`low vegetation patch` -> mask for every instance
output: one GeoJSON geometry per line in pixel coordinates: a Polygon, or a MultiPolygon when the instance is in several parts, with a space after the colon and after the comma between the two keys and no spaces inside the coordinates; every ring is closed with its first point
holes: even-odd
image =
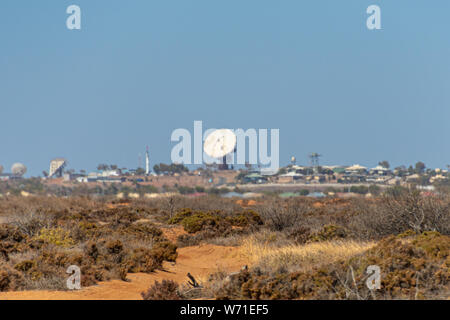
{"type": "Polygon", "coordinates": [[[145,292],[142,292],[141,295],[144,300],[180,300],[181,298],[178,292],[179,284],[171,280],[163,280],[161,283],[157,281],[145,292]]]}
{"type": "Polygon", "coordinates": [[[95,284],[99,281],[114,279],[126,280],[127,273],[140,272],[151,272],[162,268],[164,261],[177,261],[177,246],[166,239],[160,229],[148,220],[148,211],[144,208],[131,206],[112,208],[99,203],[94,207],[80,205],[53,209],[54,204],[42,209],[39,204],[32,204],[28,214],[22,213],[15,215],[11,214],[8,223],[0,224],[0,285],[0,291],[39,289],[51,289],[66,290],[65,282],[68,277],[66,271],[69,266],[75,265],[81,268],[81,285],[86,286],[95,284]],[[37,216],[43,217],[35,223],[37,216]]]}
{"type": "Polygon", "coordinates": [[[270,234],[266,234],[265,241],[255,236],[251,236],[244,240],[242,247],[242,252],[248,259],[250,264],[262,270],[269,272],[275,270],[282,272],[291,272],[309,270],[318,265],[325,264],[330,264],[340,260],[348,258],[361,253],[371,248],[374,244],[373,242],[360,242],[352,240],[345,240],[316,242],[300,245],[288,242],[284,242],[272,240],[270,234]]]}
{"type": "MultiPolygon", "coordinates": [[[[450,295],[450,262],[449,258],[450,250],[450,237],[442,235],[436,232],[426,232],[409,238],[388,237],[376,245],[362,253],[355,251],[352,257],[339,260],[333,263],[328,259],[314,262],[315,267],[305,271],[287,272],[283,267],[270,271],[258,266],[249,270],[244,270],[234,275],[225,277],[221,275],[211,277],[210,282],[214,283],[216,299],[415,299],[434,298],[447,299],[450,295]],[[376,265],[381,268],[381,286],[379,290],[371,291],[367,288],[366,283],[368,276],[366,272],[367,266],[376,265]]],[[[270,251],[260,255],[263,259],[270,251]]],[[[323,243],[316,243],[311,246],[323,245],[323,243]]],[[[324,255],[326,257],[333,254],[331,252],[324,255]]],[[[321,249],[315,248],[314,252],[321,249]]]]}
{"type": "Polygon", "coordinates": [[[224,299],[410,299],[449,298],[450,236],[450,197],[443,193],[436,195],[423,194],[414,190],[402,188],[396,191],[369,198],[347,199],[297,197],[281,199],[275,194],[266,194],[253,203],[222,198],[218,195],[207,195],[200,197],[171,196],[162,198],[109,201],[107,196],[94,199],[71,197],[64,198],[40,197],[15,198],[11,195],[0,200],[0,291],[17,290],[66,289],[67,267],[74,264],[82,268],[82,286],[91,285],[103,280],[116,279],[126,280],[128,272],[151,272],[163,268],[164,261],[174,262],[177,258],[177,247],[196,245],[204,242],[227,246],[241,246],[250,267],[230,275],[222,271],[202,280],[201,287],[191,290],[170,282],[156,283],[142,297],[146,299],[193,299],[202,297],[224,299]],[[377,265],[381,270],[381,290],[369,291],[366,285],[368,266],[377,265]]]}
{"type": "Polygon", "coordinates": [[[188,209],[183,209],[169,219],[168,223],[181,225],[188,234],[179,237],[178,242],[182,244],[193,245],[197,244],[203,240],[228,237],[245,233],[259,229],[263,222],[259,214],[251,210],[245,210],[231,215],[219,210],[205,212],[188,209]]]}

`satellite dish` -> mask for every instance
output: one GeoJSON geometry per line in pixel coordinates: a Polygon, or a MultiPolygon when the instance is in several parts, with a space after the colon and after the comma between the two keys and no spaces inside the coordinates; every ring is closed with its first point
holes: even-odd
{"type": "Polygon", "coordinates": [[[204,145],[204,152],[209,156],[213,158],[221,158],[234,151],[236,146],[237,140],[236,136],[232,130],[226,129],[219,129],[211,133],[206,139],[204,145]]]}
{"type": "Polygon", "coordinates": [[[2,174],[4,169],[4,168],[1,164],[0,166],[0,174],[2,174]]]}
{"type": "Polygon", "coordinates": [[[56,158],[51,161],[50,166],[49,175],[47,176],[51,177],[55,176],[60,177],[62,176],[63,170],[67,164],[66,160],[62,158],[56,158]]]}
{"type": "Polygon", "coordinates": [[[16,163],[12,165],[11,170],[12,174],[15,176],[21,177],[27,172],[27,168],[24,164],[20,163],[16,163]]]}
{"type": "Polygon", "coordinates": [[[220,170],[228,170],[229,168],[227,162],[227,154],[234,152],[236,149],[237,138],[233,131],[228,129],[220,129],[211,133],[206,139],[204,145],[204,152],[212,158],[222,158],[222,164],[218,166],[220,170]]]}

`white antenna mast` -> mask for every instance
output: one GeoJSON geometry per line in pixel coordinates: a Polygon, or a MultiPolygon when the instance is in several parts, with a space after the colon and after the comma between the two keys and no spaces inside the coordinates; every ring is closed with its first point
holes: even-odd
{"type": "Polygon", "coordinates": [[[146,166],[146,170],[145,172],[147,176],[150,174],[150,165],[149,152],[149,148],[147,145],[145,158],[146,166]]]}

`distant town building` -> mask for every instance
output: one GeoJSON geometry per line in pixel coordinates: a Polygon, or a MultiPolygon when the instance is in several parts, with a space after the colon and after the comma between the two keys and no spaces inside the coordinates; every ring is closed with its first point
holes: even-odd
{"type": "Polygon", "coordinates": [[[383,167],[379,165],[374,168],[370,169],[369,173],[372,175],[379,175],[384,176],[389,175],[393,172],[387,168],[383,167]]]}
{"type": "Polygon", "coordinates": [[[281,175],[278,178],[278,182],[281,183],[293,183],[297,181],[302,180],[304,177],[304,175],[300,173],[292,172],[288,172],[288,173],[281,175]]]}
{"type": "Polygon", "coordinates": [[[346,173],[351,174],[363,174],[367,173],[367,167],[362,166],[358,164],[355,164],[355,165],[348,167],[345,170],[346,173]]]}

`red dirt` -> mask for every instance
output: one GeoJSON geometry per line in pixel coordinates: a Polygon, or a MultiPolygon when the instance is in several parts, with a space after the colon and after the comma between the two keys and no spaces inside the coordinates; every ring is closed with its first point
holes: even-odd
{"type": "Polygon", "coordinates": [[[164,279],[173,280],[181,284],[187,282],[187,273],[189,272],[197,279],[201,279],[219,270],[223,271],[232,272],[238,271],[241,267],[247,263],[242,256],[239,248],[209,245],[206,245],[182,248],[178,250],[179,255],[176,264],[169,263],[165,263],[164,267],[166,271],[160,271],[150,274],[129,274],[127,278],[131,281],[126,282],[119,280],[115,280],[106,282],[102,282],[95,286],[84,288],[79,291],[36,291],[8,292],[0,293],[0,300],[142,300],[140,293],[147,289],[156,281],[160,281],[164,279]]]}
{"type": "Polygon", "coordinates": [[[245,208],[255,206],[258,204],[255,200],[251,200],[243,199],[244,200],[240,199],[242,200],[237,200],[236,203],[242,207],[245,208]]]}
{"type": "Polygon", "coordinates": [[[161,228],[161,229],[163,232],[164,237],[165,237],[169,240],[174,243],[176,243],[177,239],[180,235],[184,235],[189,233],[185,231],[183,227],[177,226],[178,227],[168,228],[161,228]]]}

